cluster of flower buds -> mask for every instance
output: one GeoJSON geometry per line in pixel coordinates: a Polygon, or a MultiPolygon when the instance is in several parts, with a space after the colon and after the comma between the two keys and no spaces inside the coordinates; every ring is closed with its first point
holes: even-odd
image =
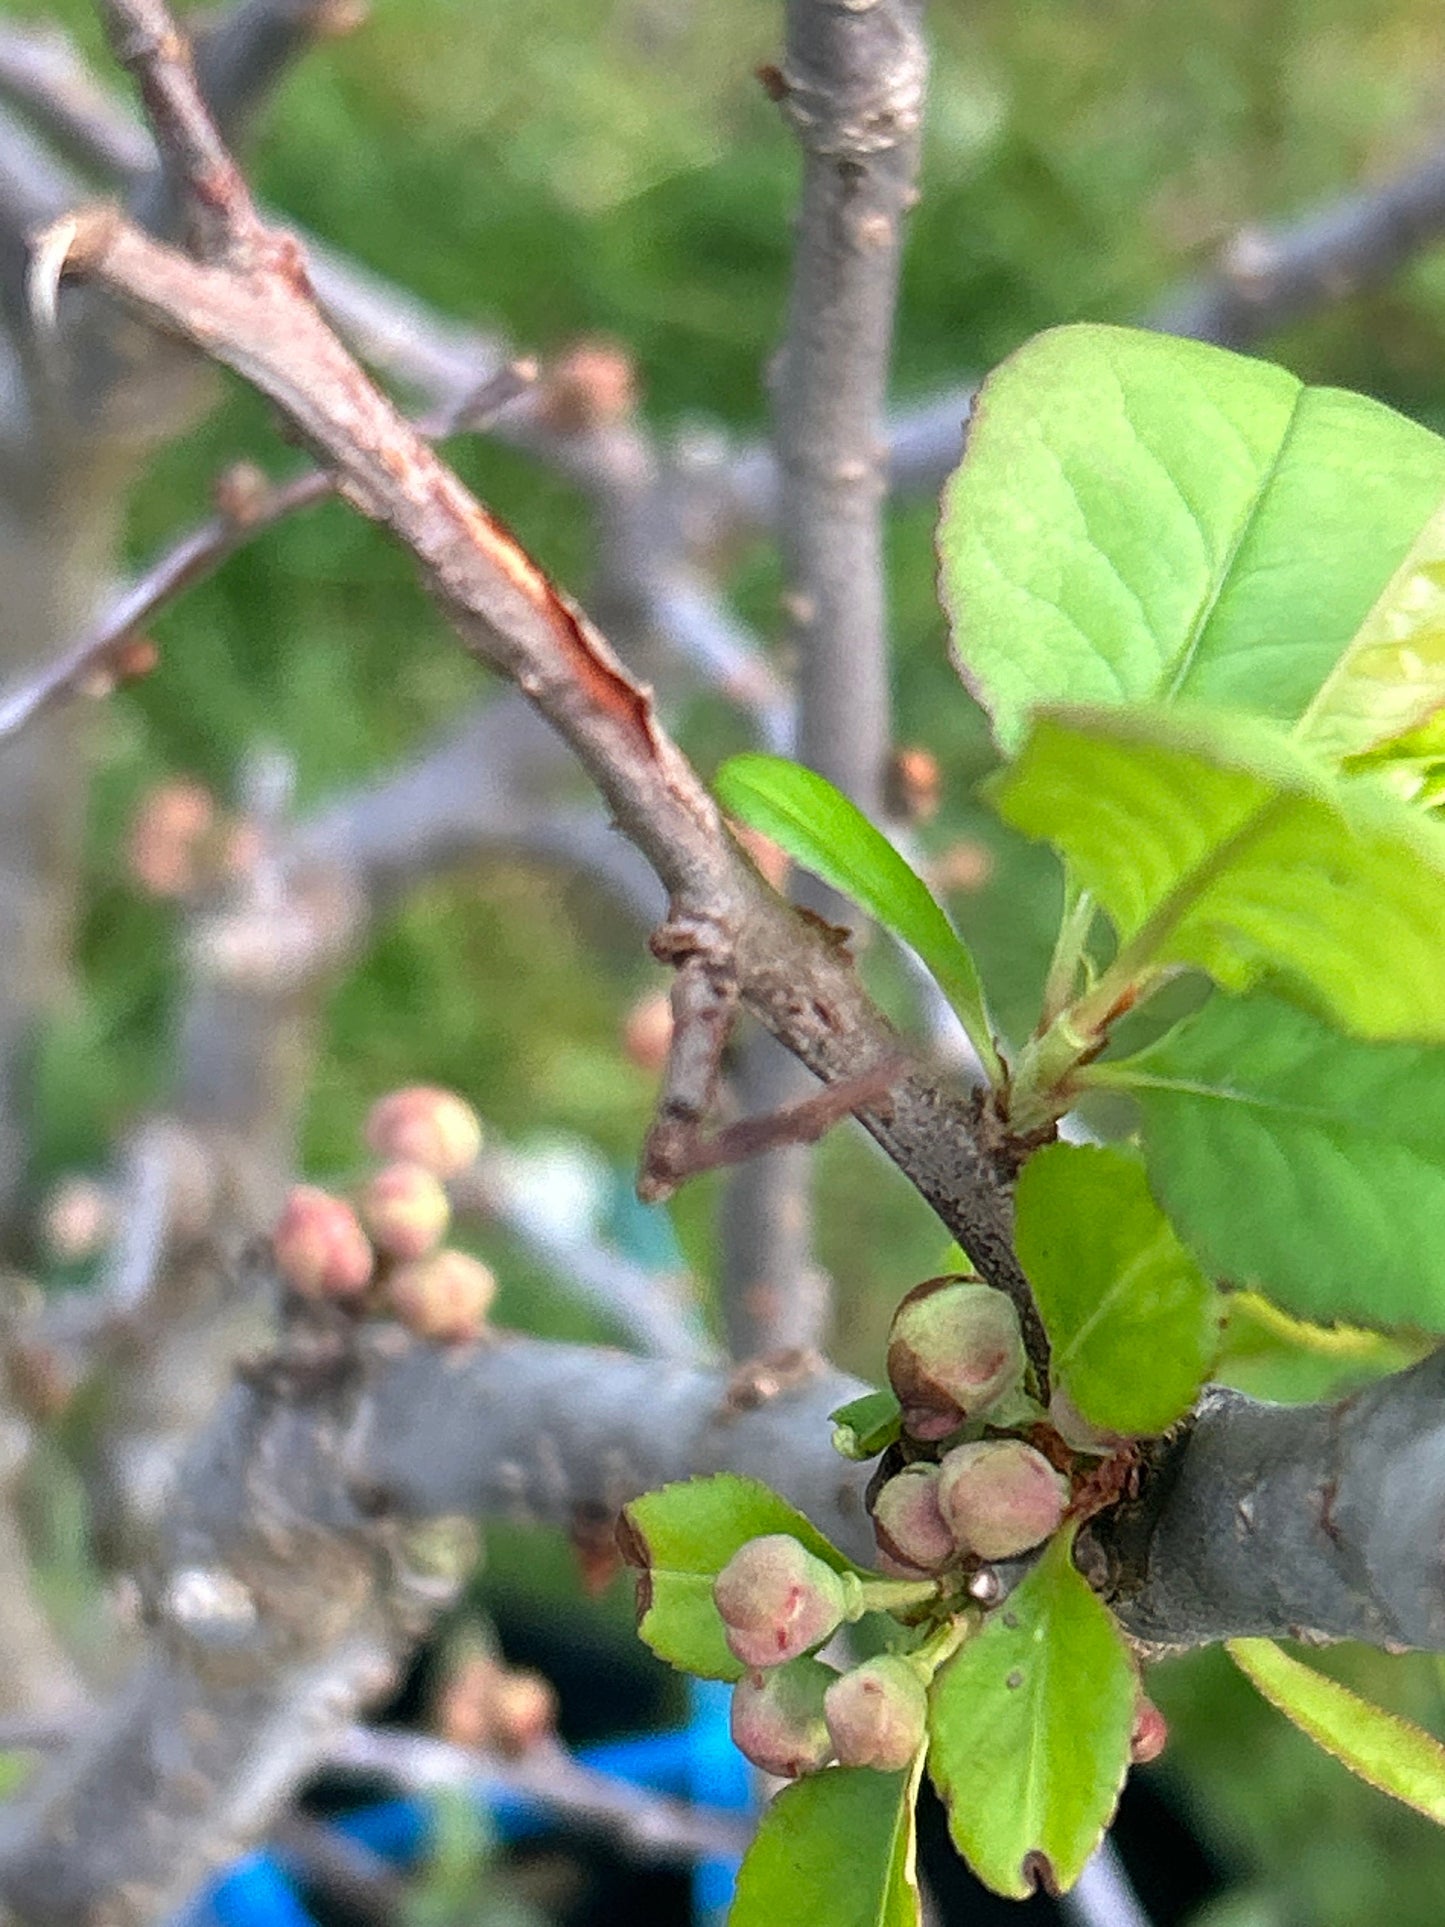
{"type": "Polygon", "coordinates": [[[1040,1450],[1019,1436],[998,1436],[1028,1417],[1043,1417],[1025,1396],[1026,1355],[1017,1313],[1008,1297],[976,1280],[952,1277],[928,1281],[911,1291],[896,1310],[886,1360],[911,1458],[876,1485],[870,1504],[883,1570],[901,1578],[937,1574],[965,1557],[988,1562],[1020,1556],[1045,1542],[1061,1525],[1069,1498],[1069,1482],[1040,1450]]]}
{"type": "Polygon", "coordinates": [[[852,1573],[839,1573],[787,1534],[770,1534],[745,1543],[718,1575],[713,1592],[730,1650],[749,1668],[734,1689],[731,1722],[733,1739],[745,1756],[769,1773],[786,1779],[821,1769],[832,1761],[893,1771],[907,1764],[924,1740],[927,1695],[920,1675],[908,1660],[886,1655],[840,1675],[813,1654],[839,1627],[885,1599],[889,1582],[871,1585],[852,1573]]]}
{"type": "Polygon", "coordinates": [[[385,1162],[364,1183],[354,1204],[316,1186],[300,1185],[289,1194],[272,1237],[273,1256],[282,1280],[300,1297],[348,1304],[363,1310],[383,1305],[419,1336],[451,1343],[479,1337],[497,1289],[490,1269],[471,1255],[443,1245],[452,1215],[443,1180],[457,1176],[475,1159],[481,1144],[481,1127],[471,1107],[451,1092],[419,1085],[390,1093],[371,1108],[365,1130],[367,1145],[385,1162]]]}
{"type": "Polygon", "coordinates": [[[229,881],[251,869],[257,852],[254,829],[246,820],[222,809],[208,787],[192,778],[175,778],[153,786],[139,799],[127,837],[126,862],[132,881],[145,894],[161,900],[181,900],[229,881]]]}
{"type": "Polygon", "coordinates": [[[511,1667],[489,1649],[475,1645],[457,1655],[447,1669],[435,1706],[434,1721],[438,1735],[452,1745],[513,1756],[522,1755],[554,1735],[557,1720],[557,1697],[546,1677],[530,1669],[511,1667]]]}

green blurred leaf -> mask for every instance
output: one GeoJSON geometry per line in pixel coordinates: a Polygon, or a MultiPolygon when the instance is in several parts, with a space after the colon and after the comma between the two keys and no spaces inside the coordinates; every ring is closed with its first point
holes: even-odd
{"type": "Polygon", "coordinates": [[[1079,325],[1047,331],[1010,356],[985,382],[973,414],[965,459],[945,492],[940,538],[943,590],[963,671],[992,716],[1002,746],[1016,748],[1032,707],[1064,699],[1108,703],[1186,698],[1294,722],[1315,698],[1425,520],[1445,496],[1445,442],[1363,396],[1304,385],[1282,368],[1196,342],[1114,327],[1079,325]]]}
{"type": "Polygon", "coordinates": [[[1296,734],[1332,761],[1376,752],[1378,762],[1392,760],[1380,750],[1422,728],[1445,704],[1445,510],[1442,506],[1430,517],[1330,674],[1303,714],[1296,734]]]}
{"type": "Polygon", "coordinates": [[[1137,1690],[1134,1666],[1117,1624],[1072,1564],[1070,1533],[1058,1534],[1028,1577],[936,1675],[930,1695],[930,1773],[945,1803],[954,1841],[985,1885],[1009,1897],[1024,1898],[1040,1884],[1063,1891],[1073,1886],[1110,1822],[1129,1763],[1137,1690]]]}
{"type": "Polygon", "coordinates": [[[1008,822],[1059,847],[1113,920],[1122,950],[1103,982],[1115,991],[1173,966],[1198,966],[1235,991],[1267,978],[1349,1030],[1371,1037],[1445,1038],[1445,974],[1440,943],[1445,929],[1445,831],[1371,781],[1334,776],[1257,718],[1093,708],[1042,712],[1016,762],[994,786],[995,804],[1008,822]]]}
{"type": "Polygon", "coordinates": [[[858,1570],[799,1512],[761,1482],[729,1473],[669,1484],[634,1501],[623,1509],[620,1537],[627,1560],[638,1568],[639,1635],[659,1656],[680,1669],[706,1678],[736,1679],[746,1670],[728,1648],[712,1595],[713,1579],[738,1549],[753,1538],[777,1532],[790,1535],[840,1573],[858,1570]]]}
{"type": "Polygon", "coordinates": [[[1258,1288],[1299,1317],[1445,1329],[1445,1051],[1428,1045],[1367,1043],[1342,1036],[1296,1008],[1268,998],[1217,998],[1134,1059],[1098,1066],[1097,1081],[1129,1091],[1141,1107],[1144,1150],[1151,1186],[1183,1236],[1212,1274],[1258,1288]]]}
{"type": "Polygon", "coordinates": [[[841,1456],[856,1461],[863,1461],[876,1456],[897,1439],[901,1431],[901,1410],[898,1400],[891,1392],[879,1390],[867,1393],[834,1411],[830,1416],[834,1428],[832,1443],[841,1456]]]}
{"type": "Polygon", "coordinates": [[[914,1811],[917,1775],[907,1772],[885,1774],[864,1768],[834,1767],[785,1787],[769,1805],[740,1871],[728,1927],[918,1927],[919,1899],[914,1866],[914,1811]]]}
{"type": "Polygon", "coordinates": [[[1050,1337],[1054,1372],[1085,1419],[1108,1430],[1134,1435],[1159,1434],[1190,1407],[1218,1351],[1221,1309],[1218,1295],[1151,1196],[1139,1158],[1122,1149],[1055,1144],[1038,1152],[1023,1169],[1016,1192],[1016,1245],[1050,1337]]]}
{"type": "Polygon", "coordinates": [[[802,765],[758,752],[732,757],[717,773],[715,789],[724,810],[776,842],[790,857],[860,905],[868,914],[904,940],[919,956],[940,985],[995,1081],[1001,1075],[982,987],[973,958],[930,891],[883,834],[826,779],[802,765]]]}
{"type": "Polygon", "coordinates": [[[1376,1789],[1408,1805],[1438,1825],[1445,1825],[1445,1746],[1420,1727],[1356,1695],[1349,1688],[1294,1659],[1269,1640],[1252,1638],[1225,1642],[1229,1655],[1266,1699],[1327,1752],[1376,1789]]]}

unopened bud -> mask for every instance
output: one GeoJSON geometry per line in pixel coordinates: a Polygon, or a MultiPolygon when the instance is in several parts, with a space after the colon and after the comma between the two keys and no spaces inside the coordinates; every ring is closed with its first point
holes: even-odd
{"type": "Polygon", "coordinates": [[[134,880],[149,894],[162,899],[184,896],[195,888],[199,878],[199,846],[210,831],[215,817],[215,801],[206,787],[192,780],[178,780],[155,786],[142,801],[131,826],[127,853],[128,866],[134,880]]]}
{"type": "Polygon", "coordinates": [[[1012,1303],[1004,1294],[980,1283],[943,1277],[917,1286],[902,1300],[892,1322],[887,1357],[887,1372],[903,1411],[904,1428],[915,1438],[932,1442],[947,1437],[968,1419],[984,1415],[1003,1398],[1021,1389],[1026,1361],[1019,1321],[1012,1303]]]}
{"type": "Polygon", "coordinates": [[[842,1577],[788,1534],[771,1534],[754,1539],[739,1549],[718,1574],[712,1590],[730,1649],[745,1665],[756,1668],[776,1667],[822,1644],[846,1618],[850,1598],[842,1577]]]}
{"type": "Polygon", "coordinates": [[[410,1260],[422,1257],[439,1245],[450,1224],[450,1205],[445,1190],[433,1173],[416,1164],[395,1162],[370,1178],[358,1199],[360,1217],[378,1250],[398,1259],[410,1260]]]}
{"type": "Polygon", "coordinates": [[[1147,1764],[1158,1758],[1165,1749],[1168,1739],[1168,1726],[1163,1715],[1153,1702],[1141,1695],[1137,1707],[1131,1737],[1131,1757],[1134,1764],[1147,1764]]]}
{"type": "Polygon", "coordinates": [[[365,1138],[372,1151],[385,1159],[418,1164],[442,1179],[456,1176],[475,1160],[482,1142],[481,1126],[472,1108],[454,1093],[432,1086],[412,1086],[392,1092],[374,1103],[366,1121],[365,1138]]]}
{"type": "Polygon", "coordinates": [[[374,1252],[351,1206],[318,1187],[296,1186],[290,1191],[272,1238],[275,1263],[285,1282],[301,1296],[312,1299],[356,1297],[364,1290],[370,1279],[374,1263],[374,1252]]]}
{"type": "Polygon", "coordinates": [[[488,1266],[468,1254],[452,1249],[445,1249],[400,1266],[387,1280],[387,1293],[397,1317],[419,1336],[443,1342],[467,1342],[480,1336],[496,1292],[496,1281],[488,1266]]]}
{"type": "Polygon", "coordinates": [[[600,338],[575,343],[544,373],[538,404],[546,426],[560,433],[576,433],[608,426],[625,419],[637,402],[636,374],[632,358],[622,346],[600,338]]]}
{"type": "Polygon", "coordinates": [[[875,1536],[881,1551],[897,1566],[927,1573],[939,1570],[955,1556],[957,1550],[952,1531],[938,1505],[939,1467],[918,1462],[905,1467],[878,1490],[872,1508],[875,1536]]]}
{"type": "Polygon", "coordinates": [[[93,1179],[80,1176],[70,1176],[59,1181],[46,1200],[42,1216],[43,1234],[50,1252],[62,1263],[82,1262],[94,1256],[111,1241],[116,1229],[116,1210],[114,1197],[108,1189],[93,1179]]]}
{"type": "Polygon", "coordinates": [[[537,1745],[555,1730],[557,1715],[557,1696],[551,1684],[539,1673],[529,1669],[506,1669],[495,1684],[493,1709],[496,1743],[500,1750],[514,1754],[524,1753],[537,1745]]]}
{"type": "Polygon", "coordinates": [[[796,1658],[791,1663],[745,1674],[734,1686],[730,1724],[734,1744],[753,1764],[780,1778],[793,1778],[822,1769],[832,1759],[833,1747],[824,1712],[825,1694],[838,1675],[813,1658],[796,1658]]]}
{"type": "Polygon", "coordinates": [[[921,1679],[905,1659],[885,1654],[864,1663],[836,1679],[825,1692],[824,1707],[827,1726],[838,1760],[843,1766],[868,1767],[887,1772],[900,1771],[910,1763],[924,1742],[927,1723],[927,1694],[921,1679]]]}
{"type": "Polygon", "coordinates": [[[939,1506],[961,1548],[989,1561],[1019,1556],[1048,1539],[1061,1523],[1068,1498],[1068,1483],[1039,1451],[1018,1439],[1001,1439],[960,1445],[946,1455],[940,1467],[939,1506]]]}
{"type": "Polygon", "coordinates": [[[669,997],[664,992],[653,992],[638,1000],[627,1014],[624,1025],[623,1046],[627,1057],[640,1068],[651,1073],[659,1073],[666,1063],[672,1039],[673,1022],[669,997]]]}
{"type": "Polygon", "coordinates": [[[936,756],[928,749],[916,745],[897,748],[888,768],[886,798],[889,814],[911,823],[928,823],[937,813],[942,797],[942,777],[936,756]]]}

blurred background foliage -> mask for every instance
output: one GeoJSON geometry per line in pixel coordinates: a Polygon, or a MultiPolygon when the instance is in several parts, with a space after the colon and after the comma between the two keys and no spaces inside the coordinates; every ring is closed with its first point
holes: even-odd
{"type": "MultiPolygon", "coordinates": [[[[451,314],[504,328],[521,347],[546,354],[587,333],[616,337],[635,353],[653,421],[759,433],[788,267],[796,157],[753,72],[778,51],[774,0],[379,0],[365,29],[312,55],[285,86],[258,150],[258,182],[273,204],[451,314]]],[[[1129,319],[1208,262],[1239,226],[1284,217],[1419,158],[1445,126],[1445,12],[1416,0],[943,0],[931,10],[936,62],[922,201],[914,217],[899,326],[895,394],[905,399],[985,369],[1035,329],[1069,318],[1129,319]]],[[[331,506],[279,528],[161,620],[162,669],[111,704],[94,774],[87,894],[75,988],[42,1049],[41,1171],[99,1162],[123,1123],[162,1087],[178,984],[174,915],[128,885],[120,852],[135,800],[159,775],[190,771],[225,792],[248,749],[275,742],[295,757],[303,803],[389,765],[478,700],[482,681],[430,613],[399,556],[357,519],[331,506]]],[[[389,922],[332,1003],[306,1127],[306,1163],[317,1172],[349,1166],[364,1106],[386,1086],[415,1076],[456,1085],[511,1139],[577,1133],[626,1169],[646,1123],[651,1087],[618,1049],[620,1015],[659,976],[636,941],[579,909],[579,891],[520,868],[491,866],[426,888],[389,922]]],[[[1156,1896],[1156,1916],[1216,1927],[1437,1927],[1445,1843],[1422,1822],[1358,1786],[1262,1707],[1218,1654],[1154,1673],[1177,1740],[1149,1780],[1205,1844],[1221,1888],[1203,1911],[1156,1896]]],[[[990,762],[986,731],[948,666],[932,584],[931,507],[901,509],[891,523],[898,735],[937,752],[948,789],[932,842],[978,841],[993,859],[990,881],[954,899],[1009,1025],[1027,1022],[1056,896],[1049,861],[1011,844],[972,797],[990,762]]],[[[838,1282],[837,1356],[874,1377],[889,1306],[942,1256],[937,1225],[858,1138],[838,1133],[821,1156],[820,1255],[838,1282]]],[[[1302,375],[1362,388],[1445,428],[1445,248],[1423,256],[1385,292],[1349,301],[1268,346],[1302,375]]],[[[140,560],[196,516],[218,469],[242,453],[287,466],[263,408],[232,385],[206,427],[163,455],[133,502],[129,542],[140,560]]],[[[456,451],[464,471],[564,581],[585,590],[591,532],[574,496],[511,453],[476,442],[456,451]]],[[[516,1624],[538,1605],[633,1677],[625,1588],[584,1605],[562,1555],[541,1560],[504,1535],[483,1591],[516,1624]]],[[[1337,1652],[1326,1663],[1445,1731],[1436,1662],[1337,1652]]],[[[1290,1361],[1255,1332],[1241,1346],[1240,1377],[1275,1396],[1309,1395],[1363,1365],[1356,1355],[1290,1361]]],[[[504,1317],[553,1332],[595,1329],[548,1281],[500,1248],[504,1317]]],[[[732,593],[764,637],[775,635],[776,567],[761,549],[738,558],[732,593]]],[[[677,1233],[706,1288],[716,1186],[698,1184],[679,1203],[677,1233]]],[[[709,704],[679,722],[704,768],[737,739],[709,704]]],[[[85,0],[9,0],[13,11],[62,18],[90,46],[98,42],[85,0]]]]}

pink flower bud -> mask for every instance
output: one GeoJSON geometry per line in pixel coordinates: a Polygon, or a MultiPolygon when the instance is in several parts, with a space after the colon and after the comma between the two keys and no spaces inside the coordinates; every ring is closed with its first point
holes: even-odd
{"type": "Polygon", "coordinates": [[[825,1719],[839,1762],[845,1766],[868,1767],[887,1772],[900,1771],[910,1763],[925,1740],[927,1720],[927,1692],[917,1673],[902,1658],[884,1655],[866,1662],[839,1677],[828,1687],[824,1699],[825,1719]]]}
{"type": "Polygon", "coordinates": [[[365,1290],[373,1271],[374,1253],[351,1206],[317,1187],[302,1185],[291,1189],[271,1239],[275,1263],[283,1279],[300,1296],[312,1299],[352,1299],[365,1290]]]}
{"type": "Polygon", "coordinates": [[[442,1179],[456,1176],[475,1160],[482,1142],[481,1126],[473,1109],[455,1094],[435,1087],[414,1086],[392,1092],[374,1103],[364,1127],[367,1144],[380,1158],[418,1164],[442,1179]]]}
{"type": "Polygon", "coordinates": [[[748,1759],[768,1773],[784,1778],[795,1778],[828,1765],[834,1749],[824,1714],[825,1694],[838,1675],[813,1658],[796,1658],[787,1664],[745,1674],[734,1687],[730,1724],[733,1741],[748,1759]]]}
{"type": "Polygon", "coordinates": [[[487,1266],[464,1252],[448,1248],[400,1266],[387,1280],[387,1295],[399,1319],[419,1336],[445,1342],[464,1342],[478,1338],[485,1327],[487,1313],[496,1294],[496,1280],[487,1266]]]}
{"type": "Polygon", "coordinates": [[[127,852],[130,871],[135,881],[150,895],[162,898],[182,897],[196,887],[199,879],[198,849],[212,827],[215,816],[214,798],[202,784],[190,779],[178,779],[155,786],[143,799],[131,826],[127,852]]]}
{"type": "Polygon", "coordinates": [[[989,1561],[1019,1556],[1047,1539],[1060,1525],[1068,1499],[1068,1483],[1039,1451],[1016,1438],[959,1445],[942,1459],[938,1498],[941,1511],[961,1548],[989,1561]]]}
{"type": "Polygon", "coordinates": [[[1164,1716],[1153,1702],[1141,1694],[1138,1702],[1131,1738],[1131,1757],[1134,1764],[1148,1764],[1159,1757],[1167,1746],[1168,1728],[1164,1716]]]}
{"type": "Polygon", "coordinates": [[[905,1467],[879,1489],[872,1506],[875,1536],[881,1551],[897,1566],[924,1573],[938,1571],[956,1556],[957,1548],[951,1530],[938,1505],[939,1468],[933,1464],[915,1463],[905,1467]]]}
{"type": "Polygon", "coordinates": [[[1003,1294],[977,1282],[945,1277],[920,1284],[903,1299],[894,1316],[887,1355],[887,1374],[903,1409],[904,1428],[919,1441],[934,1441],[947,1437],[969,1419],[983,1415],[1002,1398],[1022,1387],[1026,1359],[1018,1318],[1011,1301],[1003,1294]]]}
{"type": "Polygon", "coordinates": [[[374,1175],[365,1186],[358,1201],[361,1219],[379,1251],[403,1260],[418,1259],[433,1249],[445,1235],[450,1221],[450,1204],[442,1185],[432,1172],[414,1163],[392,1163],[374,1175]]]}
{"type": "Polygon", "coordinates": [[[738,1550],[719,1573],[714,1584],[714,1597],[731,1651],[746,1665],[756,1668],[776,1667],[823,1643],[845,1619],[849,1595],[841,1577],[788,1534],[771,1534],[752,1540],[738,1550]]]}

